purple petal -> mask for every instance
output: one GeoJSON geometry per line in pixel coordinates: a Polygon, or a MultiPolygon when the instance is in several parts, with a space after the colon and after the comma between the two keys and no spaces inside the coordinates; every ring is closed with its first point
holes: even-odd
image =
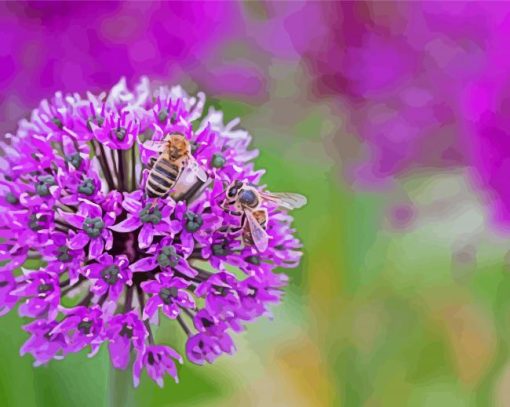
{"type": "Polygon", "coordinates": [[[141,230],[138,239],[139,246],[142,250],[148,247],[152,244],[154,233],[152,225],[148,224],[144,224],[144,225],[141,230]]]}
{"type": "Polygon", "coordinates": [[[150,318],[156,313],[159,306],[162,302],[159,296],[153,296],[147,301],[143,314],[143,318],[146,319],[150,318]]]}
{"type": "Polygon", "coordinates": [[[100,278],[100,273],[105,267],[103,264],[95,263],[87,266],[84,270],[83,274],[88,278],[100,278]]]}
{"type": "Polygon", "coordinates": [[[104,250],[104,242],[102,238],[98,237],[99,238],[92,239],[90,244],[89,251],[89,259],[92,259],[96,258],[102,254],[104,250]]]}
{"type": "Polygon", "coordinates": [[[121,233],[130,232],[136,230],[143,224],[137,216],[130,216],[125,220],[116,225],[108,227],[110,228],[110,229],[121,233]]]}
{"type": "Polygon", "coordinates": [[[129,363],[130,355],[130,341],[122,338],[117,338],[114,342],[110,342],[108,346],[109,351],[111,360],[114,367],[118,369],[126,369],[129,363]]]}
{"type": "Polygon", "coordinates": [[[80,200],[79,210],[82,214],[83,213],[89,217],[102,217],[102,210],[100,206],[90,201],[83,199],[80,200]]]}
{"type": "Polygon", "coordinates": [[[131,194],[125,194],[125,197],[123,203],[122,201],[122,205],[128,212],[133,213],[137,213],[142,209],[142,205],[141,201],[131,194]]]}
{"type": "Polygon", "coordinates": [[[194,242],[193,235],[183,230],[181,234],[181,236],[182,248],[185,253],[191,253],[193,250],[194,246],[194,242]]]}
{"type": "Polygon", "coordinates": [[[93,286],[92,285],[91,291],[98,296],[100,296],[106,293],[107,292],[109,287],[107,283],[106,283],[102,280],[97,280],[93,286]]]}
{"type": "Polygon", "coordinates": [[[192,308],[195,306],[195,302],[193,298],[188,292],[184,291],[181,290],[178,295],[177,302],[182,306],[188,308],[192,308]]]}
{"type": "Polygon", "coordinates": [[[60,210],[58,211],[61,217],[68,223],[77,228],[81,229],[82,226],[85,219],[85,217],[81,215],[65,212],[60,210]]]}
{"type": "Polygon", "coordinates": [[[76,235],[72,237],[69,243],[69,247],[73,250],[81,249],[90,241],[89,237],[85,232],[81,231],[76,234],[76,235]]]}
{"type": "Polygon", "coordinates": [[[164,305],[163,308],[163,312],[171,319],[176,319],[179,314],[179,310],[178,306],[174,304],[169,304],[171,305],[164,305]]]}
{"type": "Polygon", "coordinates": [[[141,287],[145,293],[159,293],[161,286],[158,282],[154,280],[149,280],[151,281],[143,282],[141,287]]]}
{"type": "Polygon", "coordinates": [[[177,220],[174,220],[170,222],[169,229],[172,235],[174,235],[182,230],[182,224],[181,222],[177,220]]]}
{"type": "Polygon", "coordinates": [[[130,267],[133,272],[148,271],[150,271],[156,268],[158,264],[156,258],[154,257],[145,257],[132,264],[130,267]]]}
{"type": "Polygon", "coordinates": [[[105,241],[105,248],[106,250],[110,250],[112,248],[113,244],[113,236],[111,231],[109,230],[105,230],[107,231],[103,231],[102,236],[105,241]]]}

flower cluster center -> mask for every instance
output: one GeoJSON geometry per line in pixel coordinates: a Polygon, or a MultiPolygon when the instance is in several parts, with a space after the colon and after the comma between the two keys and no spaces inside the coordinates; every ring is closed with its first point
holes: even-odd
{"type": "Polygon", "coordinates": [[[85,178],[78,188],[78,192],[79,192],[85,195],[90,196],[94,194],[96,189],[92,178],[85,178]]]}
{"type": "Polygon", "coordinates": [[[115,285],[119,279],[119,273],[120,271],[118,267],[114,265],[113,265],[106,268],[101,271],[101,276],[104,281],[108,284],[111,285],[115,285]]]}
{"type": "Polygon", "coordinates": [[[85,220],[83,227],[84,231],[88,234],[88,236],[92,238],[96,238],[100,236],[103,229],[105,225],[104,224],[103,220],[99,217],[91,218],[90,217],[85,220]]]}
{"type": "Polygon", "coordinates": [[[179,260],[179,256],[178,256],[174,247],[172,246],[167,246],[162,249],[160,254],[158,255],[157,260],[158,264],[162,267],[174,267],[178,264],[179,260]]]}
{"type": "Polygon", "coordinates": [[[152,204],[147,204],[140,212],[139,217],[140,215],[140,220],[144,223],[151,223],[155,225],[159,224],[162,219],[162,215],[160,211],[157,207],[152,206],[152,204]]]}
{"type": "Polygon", "coordinates": [[[171,304],[172,303],[174,298],[177,297],[178,291],[176,287],[171,287],[169,288],[162,288],[160,292],[159,291],[159,296],[163,302],[167,305],[171,304]]]}
{"type": "Polygon", "coordinates": [[[44,175],[38,177],[38,181],[36,185],[36,191],[39,196],[44,197],[45,197],[51,194],[50,193],[49,187],[55,185],[55,178],[51,175],[44,175]]]}
{"type": "Polygon", "coordinates": [[[186,221],[185,226],[186,230],[193,233],[194,232],[198,231],[203,224],[203,220],[201,216],[193,212],[189,211],[187,212],[186,212],[184,218],[185,216],[186,221]]]}

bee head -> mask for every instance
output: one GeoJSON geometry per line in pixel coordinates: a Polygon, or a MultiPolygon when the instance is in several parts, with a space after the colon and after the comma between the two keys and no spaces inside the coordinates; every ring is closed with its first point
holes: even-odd
{"type": "Polygon", "coordinates": [[[183,135],[179,134],[173,134],[170,138],[168,144],[168,151],[170,156],[174,159],[176,159],[189,154],[190,150],[190,145],[187,139],[183,135]]]}
{"type": "Polygon", "coordinates": [[[229,198],[233,198],[237,195],[239,191],[243,186],[244,184],[240,181],[236,180],[235,182],[231,184],[227,190],[227,195],[229,198]]]}
{"type": "Polygon", "coordinates": [[[239,196],[239,203],[243,206],[251,208],[254,208],[258,206],[259,200],[257,194],[255,190],[251,188],[245,188],[240,191],[239,196]]]}

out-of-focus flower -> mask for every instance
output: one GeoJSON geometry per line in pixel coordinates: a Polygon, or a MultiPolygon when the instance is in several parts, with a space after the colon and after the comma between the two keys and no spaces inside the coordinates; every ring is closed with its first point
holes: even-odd
{"type": "Polygon", "coordinates": [[[469,2],[440,4],[427,2],[407,3],[335,2],[331,3],[313,3],[288,18],[285,24],[295,45],[304,56],[315,84],[314,93],[320,96],[337,97],[348,111],[346,127],[362,140],[362,162],[350,162],[351,168],[346,171],[353,182],[372,186],[414,169],[427,168],[448,168],[465,165],[470,162],[470,145],[464,138],[466,119],[463,107],[467,85],[478,78],[490,65],[498,66],[488,58],[490,44],[499,36],[497,29],[509,14],[510,8],[506,3],[469,2]],[[298,35],[305,13],[313,18],[319,18],[324,28],[307,38],[298,35]]]}
{"type": "Polygon", "coordinates": [[[509,104],[510,78],[508,74],[510,67],[510,54],[506,43],[506,39],[510,33],[510,10],[506,10],[503,3],[497,8],[493,5],[495,9],[492,21],[492,30],[486,41],[487,62],[482,72],[466,84],[466,90],[464,94],[464,104],[466,119],[466,127],[462,135],[464,143],[468,146],[472,177],[475,183],[480,189],[491,209],[492,220],[497,227],[506,231],[510,230],[510,185],[507,178],[510,173],[510,111],[509,104]]]}
{"type": "MultiPolygon", "coordinates": [[[[59,89],[72,89],[77,92],[98,91],[111,87],[122,75],[133,81],[143,74],[149,73],[154,78],[165,80],[190,80],[207,84],[207,91],[219,96],[234,95],[250,98],[258,97],[265,92],[264,77],[261,68],[235,51],[237,38],[245,34],[242,13],[242,4],[235,2],[83,2],[60,4],[52,2],[27,1],[0,3],[0,21],[3,33],[0,49],[0,83],[2,90],[0,97],[0,132],[5,132],[12,128],[18,119],[43,98],[59,89]],[[27,88],[26,83],[38,83],[27,88]]],[[[120,142],[127,143],[133,135],[129,125],[129,115],[122,117],[109,115],[103,118],[107,127],[126,119],[126,137],[120,142]]],[[[250,55],[258,51],[258,47],[251,47],[250,55]]]]}
{"type": "Polygon", "coordinates": [[[273,272],[276,267],[296,267],[301,254],[299,242],[290,226],[292,219],[283,211],[265,202],[261,203],[268,212],[267,229],[270,244],[262,252],[242,240],[242,233],[230,230],[238,227],[239,219],[221,206],[225,196],[224,186],[236,180],[258,184],[262,171],[255,171],[251,161],[258,152],[249,149],[251,137],[247,132],[236,128],[238,120],[225,124],[222,113],[212,109],[203,115],[204,95],[190,96],[179,87],[152,89],[145,78],[132,93],[122,79],[105,97],[89,94],[86,100],[77,95],[57,95],[33,111],[30,119],[21,122],[16,134],[8,134],[2,148],[0,183],[0,260],[4,263],[0,271],[0,314],[5,314],[19,302],[19,314],[35,320],[24,327],[31,335],[21,352],[33,354],[37,366],[88,347],[94,355],[106,342],[114,368],[126,369],[134,351],[133,379],[136,386],[143,369],[161,386],[167,373],[177,380],[176,361],[182,362],[181,356],[169,346],[155,343],[151,330],[161,316],[167,317],[187,335],[186,353],[190,361],[199,364],[212,361],[222,354],[235,351],[229,331],[240,332],[246,323],[262,315],[270,315],[269,306],[280,300],[287,277],[273,272]],[[158,156],[147,148],[145,141],[161,141],[167,134],[183,134],[192,148],[192,155],[210,181],[199,188],[190,168],[185,167],[170,195],[159,198],[148,197],[145,191],[151,158],[158,156]],[[39,262],[39,269],[18,268],[28,259],[39,262]],[[225,269],[236,268],[242,272],[235,275],[225,269]]]}

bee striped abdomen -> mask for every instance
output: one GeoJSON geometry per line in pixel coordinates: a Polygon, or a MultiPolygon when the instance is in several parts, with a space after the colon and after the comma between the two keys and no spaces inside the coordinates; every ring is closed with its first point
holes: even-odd
{"type": "Polygon", "coordinates": [[[146,190],[149,197],[162,197],[168,193],[175,184],[181,172],[180,167],[165,159],[160,157],[154,164],[148,178],[146,190]]]}

